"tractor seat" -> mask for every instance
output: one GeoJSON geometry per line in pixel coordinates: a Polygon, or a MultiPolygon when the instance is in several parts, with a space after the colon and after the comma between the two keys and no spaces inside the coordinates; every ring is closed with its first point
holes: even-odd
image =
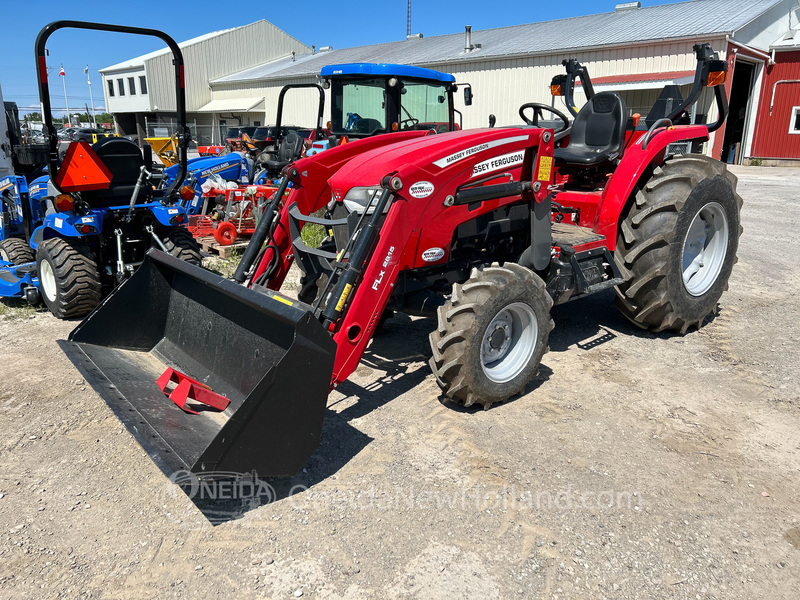
{"type": "Polygon", "coordinates": [[[579,167],[592,167],[615,159],[621,154],[624,147],[627,118],[627,110],[624,102],[618,94],[611,92],[602,92],[594,95],[581,109],[572,124],[568,147],[554,149],[554,156],[557,164],[579,167]]]}
{"type": "Polygon", "coordinates": [[[268,160],[263,162],[264,167],[271,172],[279,172],[289,164],[300,158],[303,147],[303,139],[294,132],[289,132],[281,142],[277,154],[277,160],[268,160]]]}
{"type": "MultiPolygon", "coordinates": [[[[87,191],[82,193],[83,198],[93,207],[104,207],[128,204],[133,193],[142,166],[146,166],[145,159],[137,144],[125,137],[113,137],[101,140],[92,145],[92,149],[111,173],[112,179],[109,188],[103,190],[87,191]]],[[[142,195],[146,195],[149,186],[145,185],[141,188],[139,202],[142,195]]]]}

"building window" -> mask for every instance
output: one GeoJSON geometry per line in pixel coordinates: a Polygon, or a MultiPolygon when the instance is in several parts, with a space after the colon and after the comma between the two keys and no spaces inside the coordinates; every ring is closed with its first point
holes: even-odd
{"type": "Polygon", "coordinates": [[[143,95],[148,93],[147,90],[146,76],[139,76],[140,91],[143,95]]]}
{"type": "Polygon", "coordinates": [[[796,106],[792,108],[791,118],[790,121],[789,134],[793,134],[800,135],[800,106],[796,106]]]}
{"type": "Polygon", "coordinates": [[[261,121],[254,121],[253,124],[256,127],[260,127],[261,125],[261,121]]]}
{"type": "Polygon", "coordinates": [[[135,81],[135,77],[129,77],[128,80],[129,91],[130,95],[136,95],[135,81]]]}
{"type": "Polygon", "coordinates": [[[109,79],[107,82],[108,86],[108,91],[109,97],[114,97],[115,93],[114,94],[114,89],[113,80],[109,79]]]}
{"type": "Polygon", "coordinates": [[[124,96],[125,94],[124,84],[124,80],[122,79],[117,79],[117,86],[119,93],[120,96],[124,96]]]}

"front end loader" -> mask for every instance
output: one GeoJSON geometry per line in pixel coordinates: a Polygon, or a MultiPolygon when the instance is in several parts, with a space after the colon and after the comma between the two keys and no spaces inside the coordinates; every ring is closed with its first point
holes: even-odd
{"type": "MultiPolygon", "coordinates": [[[[387,310],[432,317],[430,367],[445,396],[458,404],[489,406],[523,392],[536,375],[552,328],[550,307],[615,287],[624,314],[640,327],[682,331],[701,324],[715,308],[734,263],[739,233],[739,205],[734,179],[717,162],[701,156],[670,157],[667,146],[680,140],[707,140],[712,126],[659,124],[637,133],[617,94],[595,94],[572,122],[547,105],[530,104],[520,108],[526,125],[434,134],[414,130],[396,133],[391,143],[368,137],[289,164],[235,275],[229,281],[153,250],[139,270],[74,330],[62,347],[167,474],[183,468],[199,474],[215,471],[256,472],[261,476],[293,475],[318,444],[328,394],[354,371],[387,310]],[[289,267],[296,260],[306,283],[298,301],[279,292],[289,267]],[[300,232],[309,223],[325,227],[330,236],[320,248],[306,246],[300,232]],[[557,130],[536,126],[540,111],[555,112],[564,125],[557,130]]],[[[720,86],[726,68],[705,45],[697,47],[699,86],[720,86]]],[[[727,109],[723,94],[715,88],[721,120],[727,109]]]]}

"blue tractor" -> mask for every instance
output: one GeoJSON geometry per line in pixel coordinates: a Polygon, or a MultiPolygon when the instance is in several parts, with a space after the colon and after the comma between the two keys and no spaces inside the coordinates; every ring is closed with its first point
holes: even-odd
{"type": "MultiPolygon", "coordinates": [[[[43,28],[36,40],[37,71],[46,137],[49,143],[48,170],[50,177],[37,179],[28,188],[23,178],[12,176],[2,180],[10,192],[3,196],[3,224],[0,235],[0,296],[26,299],[33,303],[41,298],[55,316],[63,319],[81,317],[91,312],[110,291],[137,268],[149,248],[154,247],[197,265],[201,262],[199,247],[186,228],[187,216],[181,201],[179,183],[184,180],[187,169],[186,152],[190,137],[186,124],[183,58],[180,49],[171,37],[157,30],[75,21],[57,21],[43,28]],[[162,39],[173,52],[176,89],[176,103],[179,125],[179,152],[178,175],[170,185],[155,190],[151,180],[152,156],[148,145],[143,152],[134,142],[122,137],[107,138],[91,145],[86,141],[73,142],[60,163],[55,130],[52,120],[46,65],[46,43],[51,34],[63,27],[153,36],[162,39]]],[[[183,190],[184,198],[188,198],[192,190],[183,190]]]]}

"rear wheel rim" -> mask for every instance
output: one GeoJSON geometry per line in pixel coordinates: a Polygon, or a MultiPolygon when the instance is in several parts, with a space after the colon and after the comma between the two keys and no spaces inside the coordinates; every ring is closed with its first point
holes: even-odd
{"type": "Polygon", "coordinates": [[[538,324],[534,311],[528,304],[517,302],[507,306],[496,314],[482,336],[480,352],[481,366],[486,377],[494,383],[505,383],[515,378],[527,367],[534,353],[538,337],[538,324]]]}
{"type": "Polygon", "coordinates": [[[710,202],[702,207],[695,216],[688,230],[683,244],[682,261],[682,278],[684,286],[689,294],[696,297],[701,296],[710,290],[717,280],[725,262],[729,237],[729,226],[727,216],[723,207],[718,202],[710,202]]]}
{"type": "Polygon", "coordinates": [[[12,262],[8,254],[5,249],[1,248],[0,249],[0,261],[11,262],[12,262]]]}
{"type": "Polygon", "coordinates": [[[41,262],[39,269],[39,277],[43,291],[47,299],[52,302],[56,300],[56,283],[53,269],[49,261],[45,260],[41,262]]]}

